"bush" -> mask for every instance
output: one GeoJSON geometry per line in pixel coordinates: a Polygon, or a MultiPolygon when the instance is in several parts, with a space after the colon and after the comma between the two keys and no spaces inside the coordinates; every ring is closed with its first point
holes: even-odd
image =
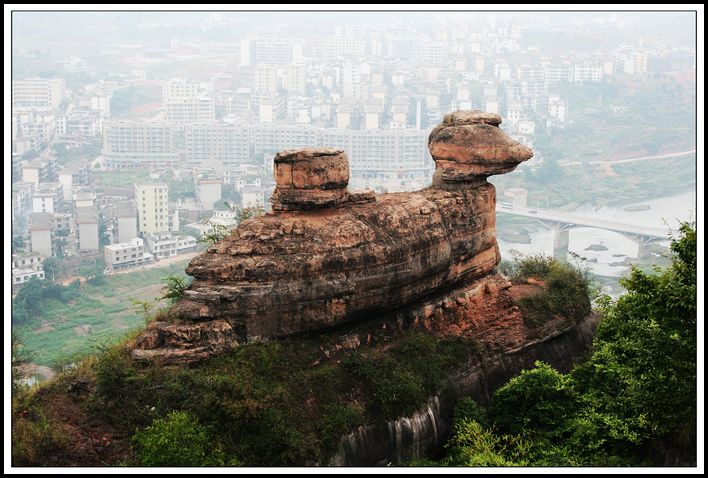
{"type": "Polygon", "coordinates": [[[449,466],[466,466],[470,467],[491,466],[495,467],[514,466],[521,466],[526,463],[510,462],[504,455],[504,439],[485,429],[476,421],[465,419],[455,425],[454,434],[447,446],[449,453],[443,463],[449,466]]]}
{"type": "Polygon", "coordinates": [[[336,450],[339,443],[340,438],[353,430],[364,422],[363,412],[363,408],[353,405],[331,404],[325,407],[323,415],[319,422],[318,433],[323,446],[330,451],[336,450]]]}
{"type": "Polygon", "coordinates": [[[177,411],[169,414],[163,419],[157,419],[149,426],[136,432],[132,439],[133,448],[141,464],[147,466],[221,466],[225,465],[224,453],[220,446],[214,441],[208,428],[200,424],[196,418],[185,412],[177,411]]]}
{"type": "Polygon", "coordinates": [[[465,420],[477,422],[486,426],[487,420],[486,410],[475,402],[471,397],[464,397],[456,405],[453,412],[453,423],[460,423],[465,420]]]}
{"type": "Polygon", "coordinates": [[[572,379],[558,372],[548,365],[540,362],[536,362],[536,369],[526,370],[495,392],[489,407],[489,412],[494,424],[498,427],[501,432],[517,434],[532,429],[561,434],[564,421],[578,409],[578,397],[573,385],[572,379]]]}
{"type": "Polygon", "coordinates": [[[525,324],[530,327],[539,327],[556,315],[563,317],[574,323],[581,319],[591,311],[590,293],[590,283],[587,273],[579,268],[542,255],[536,255],[518,259],[510,279],[515,283],[525,283],[528,279],[533,278],[544,283],[541,290],[518,300],[518,304],[523,313],[525,324]]]}

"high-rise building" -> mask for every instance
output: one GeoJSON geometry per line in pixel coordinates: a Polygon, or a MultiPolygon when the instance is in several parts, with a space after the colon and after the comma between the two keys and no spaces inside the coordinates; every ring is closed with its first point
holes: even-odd
{"type": "Polygon", "coordinates": [[[169,230],[168,193],[168,187],[164,184],[145,184],[141,185],[135,185],[135,190],[136,202],[138,210],[138,228],[139,232],[144,234],[149,233],[155,234],[169,230]]]}
{"type": "Polygon", "coordinates": [[[239,164],[249,161],[249,130],[248,125],[236,123],[200,123],[187,126],[185,136],[186,158],[189,163],[202,163],[208,161],[215,161],[223,163],[239,164]]]}
{"type": "Polygon", "coordinates": [[[211,82],[189,82],[182,79],[172,79],[163,84],[163,102],[166,120],[170,122],[175,126],[180,128],[195,122],[213,121],[215,117],[215,103],[213,95],[213,86],[211,82]]]}
{"type": "Polygon", "coordinates": [[[65,84],[63,79],[30,78],[30,79],[12,81],[12,104],[13,108],[24,107],[49,108],[58,108],[65,96],[65,84]]]}
{"type": "Polygon", "coordinates": [[[174,165],[178,159],[178,155],[174,149],[172,128],[170,124],[162,122],[136,121],[123,121],[105,122],[103,132],[104,141],[102,155],[105,159],[107,167],[119,169],[123,168],[150,167],[160,165],[174,165]]]}

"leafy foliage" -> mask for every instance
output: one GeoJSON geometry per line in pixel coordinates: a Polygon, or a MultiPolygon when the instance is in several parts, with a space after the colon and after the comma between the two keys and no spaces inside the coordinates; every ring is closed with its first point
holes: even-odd
{"type": "Polygon", "coordinates": [[[210,429],[200,424],[194,416],[182,411],[169,413],[166,418],[157,419],[149,426],[136,432],[132,439],[135,450],[141,464],[147,466],[225,466],[224,452],[216,443],[210,429]]]}
{"type": "Polygon", "coordinates": [[[489,408],[489,413],[493,418],[493,422],[501,432],[517,434],[529,429],[540,430],[549,433],[559,432],[567,419],[577,408],[578,398],[571,378],[558,372],[548,365],[537,361],[535,369],[524,371],[495,392],[494,399],[489,408]]]}
{"type": "MultiPolygon", "coordinates": [[[[697,328],[696,287],[696,230],[694,225],[685,223],[680,227],[681,237],[672,241],[673,260],[671,268],[648,275],[635,268],[623,283],[628,293],[613,302],[607,296],[599,301],[602,320],[598,328],[590,358],[567,375],[560,374],[547,365],[537,362],[534,370],[524,372],[497,390],[486,412],[489,421],[495,428],[488,430],[478,423],[485,416],[473,410],[458,417],[447,463],[460,465],[519,464],[546,466],[589,465],[594,466],[688,464],[696,461],[696,332],[697,328]]],[[[548,271],[547,278],[553,273],[554,263],[534,259],[526,268],[536,274],[548,271]]]]}
{"type": "MultiPolygon", "coordinates": [[[[206,242],[214,244],[228,236],[233,228],[230,228],[221,224],[214,224],[208,218],[201,223],[210,226],[210,229],[204,233],[200,239],[200,242],[206,242]]],[[[245,220],[265,214],[263,208],[259,206],[240,208],[232,205],[227,202],[223,202],[226,208],[236,213],[236,217],[237,225],[245,220]]]]}
{"type": "Polygon", "coordinates": [[[161,298],[164,299],[169,299],[173,303],[175,303],[183,297],[185,291],[189,285],[188,279],[172,274],[170,274],[162,280],[166,283],[165,288],[165,292],[161,298]]]}
{"type": "Polygon", "coordinates": [[[12,317],[13,323],[22,323],[30,320],[33,316],[38,315],[47,302],[52,299],[67,302],[79,296],[78,284],[72,284],[68,286],[63,286],[60,284],[47,281],[43,281],[33,277],[24,284],[13,300],[12,317]]]}
{"type": "Polygon", "coordinates": [[[543,285],[542,289],[534,294],[523,297],[517,302],[524,315],[524,320],[529,327],[538,327],[555,315],[566,318],[575,323],[589,313],[591,309],[590,297],[591,293],[589,275],[587,270],[582,269],[576,265],[561,262],[542,254],[523,257],[517,255],[512,263],[506,263],[503,268],[505,274],[515,283],[519,284],[534,281],[543,285]]]}

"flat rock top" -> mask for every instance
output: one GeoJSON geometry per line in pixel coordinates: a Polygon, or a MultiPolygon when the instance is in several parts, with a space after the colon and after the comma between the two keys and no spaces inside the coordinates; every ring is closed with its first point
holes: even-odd
{"type": "Polygon", "coordinates": [[[500,115],[493,113],[489,113],[478,110],[459,110],[446,115],[443,119],[443,124],[447,126],[455,126],[471,124],[478,124],[482,123],[497,126],[503,122],[500,115]]]}
{"type": "Polygon", "coordinates": [[[303,148],[283,150],[277,153],[274,160],[276,163],[281,162],[291,162],[305,160],[309,160],[315,158],[333,156],[337,156],[344,153],[342,149],[327,147],[321,148],[303,148]]]}

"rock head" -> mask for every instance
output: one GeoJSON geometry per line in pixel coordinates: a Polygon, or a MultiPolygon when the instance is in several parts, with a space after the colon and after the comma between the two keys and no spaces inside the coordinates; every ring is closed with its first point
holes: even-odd
{"type": "Polygon", "coordinates": [[[473,110],[474,111],[458,111],[445,116],[442,123],[432,130],[428,142],[430,152],[436,164],[436,171],[432,182],[435,187],[450,189],[472,187],[486,182],[486,178],[491,175],[508,173],[515,169],[518,164],[531,158],[533,154],[531,149],[508,137],[499,127],[501,120],[500,115],[473,110]]]}
{"type": "Polygon", "coordinates": [[[345,152],[331,148],[313,148],[283,151],[274,156],[276,187],[272,200],[274,212],[244,221],[231,234],[191,261],[185,271],[195,279],[171,311],[172,323],[153,325],[136,342],[134,358],[185,362],[220,353],[240,343],[319,330],[396,311],[432,300],[491,274],[501,259],[495,235],[495,188],[485,180],[489,175],[509,172],[533,154],[530,149],[508,138],[499,128],[500,116],[473,111],[448,114],[441,125],[434,129],[428,142],[437,166],[433,187],[416,192],[378,195],[348,191],[349,167],[345,152]]]}

